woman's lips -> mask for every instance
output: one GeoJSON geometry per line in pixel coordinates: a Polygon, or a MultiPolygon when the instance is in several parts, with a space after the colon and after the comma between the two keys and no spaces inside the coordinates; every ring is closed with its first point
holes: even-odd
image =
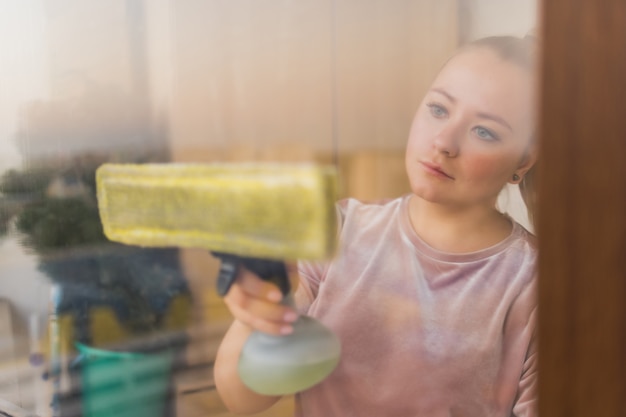
{"type": "Polygon", "coordinates": [[[454,180],[454,177],[453,177],[447,173],[438,165],[430,162],[422,161],[420,162],[425,169],[429,174],[443,178],[454,180]]]}

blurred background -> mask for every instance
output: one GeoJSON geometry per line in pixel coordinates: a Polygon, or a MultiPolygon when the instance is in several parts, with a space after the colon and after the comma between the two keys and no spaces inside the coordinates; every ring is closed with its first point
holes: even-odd
{"type": "MultiPolygon", "coordinates": [[[[370,200],[400,196],[409,191],[404,171],[404,147],[413,114],[428,85],[448,55],[461,44],[483,36],[501,34],[523,35],[536,25],[536,0],[175,0],[0,0],[0,411],[10,415],[66,416],[105,415],[85,411],[98,399],[90,389],[90,376],[101,372],[87,366],[89,357],[79,346],[100,349],[105,352],[133,351],[137,358],[160,357],[161,403],[150,415],[228,416],[213,387],[211,367],[216,348],[231,318],[214,291],[218,262],[203,250],[142,249],[109,243],[102,233],[95,197],[95,169],[104,162],[306,161],[337,165],[341,176],[341,196],[370,200]]],[[[516,188],[503,193],[501,206],[531,230],[516,188]]],[[[103,354],[114,380],[129,364],[103,354]]],[[[288,397],[267,415],[289,415],[292,405],[288,397]]],[[[120,392],[131,382],[117,381],[120,392]]]]}

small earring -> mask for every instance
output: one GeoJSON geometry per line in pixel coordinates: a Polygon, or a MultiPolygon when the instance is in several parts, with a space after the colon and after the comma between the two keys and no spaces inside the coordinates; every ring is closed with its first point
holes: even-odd
{"type": "Polygon", "coordinates": [[[517,174],[513,174],[513,178],[512,176],[513,181],[519,181],[520,179],[520,178],[517,174]]]}

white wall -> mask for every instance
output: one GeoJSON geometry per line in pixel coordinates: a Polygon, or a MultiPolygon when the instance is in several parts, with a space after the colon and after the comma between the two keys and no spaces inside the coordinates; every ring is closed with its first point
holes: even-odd
{"type": "Polygon", "coordinates": [[[460,41],[464,42],[491,35],[509,35],[522,36],[537,25],[538,4],[537,0],[459,0],[460,12],[460,41]]]}

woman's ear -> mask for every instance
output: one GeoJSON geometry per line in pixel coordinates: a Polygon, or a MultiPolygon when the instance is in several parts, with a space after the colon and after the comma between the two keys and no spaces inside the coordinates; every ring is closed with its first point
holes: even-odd
{"type": "Polygon", "coordinates": [[[518,167],[511,176],[509,183],[514,184],[519,184],[523,179],[526,174],[535,164],[537,160],[538,156],[538,151],[536,146],[531,146],[529,150],[525,154],[522,158],[518,167]]]}

